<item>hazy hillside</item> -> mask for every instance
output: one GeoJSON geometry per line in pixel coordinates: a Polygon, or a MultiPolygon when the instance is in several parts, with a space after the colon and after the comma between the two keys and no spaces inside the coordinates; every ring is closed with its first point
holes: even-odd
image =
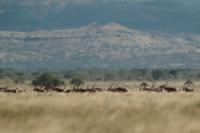
{"type": "Polygon", "coordinates": [[[100,25],[96,23],[92,23],[92,24],[78,28],[67,29],[63,30],[38,31],[30,32],[10,32],[0,31],[0,67],[9,67],[25,69],[35,69],[39,68],[62,69],[82,68],[101,67],[128,68],[135,67],[146,68],[163,67],[200,68],[200,35],[194,34],[169,34],[157,32],[153,33],[147,32],[143,32],[125,27],[115,23],[111,23],[104,25],[100,25]]]}
{"type": "Polygon", "coordinates": [[[106,24],[112,22],[118,23],[135,29],[149,31],[176,32],[185,32],[200,33],[199,20],[200,22],[200,7],[199,9],[200,4],[199,0],[55,0],[16,0],[18,1],[10,0],[0,0],[0,30],[9,30],[28,31],[40,29],[57,29],[77,27],[84,26],[89,24],[93,22],[97,22],[102,24],[106,24]]]}

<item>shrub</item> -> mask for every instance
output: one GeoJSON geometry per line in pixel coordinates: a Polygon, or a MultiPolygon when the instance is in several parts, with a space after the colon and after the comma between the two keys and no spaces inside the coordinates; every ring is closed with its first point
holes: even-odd
{"type": "Polygon", "coordinates": [[[166,74],[164,70],[163,70],[155,69],[157,70],[153,70],[152,73],[152,78],[155,80],[159,80],[165,78],[166,74]]]}
{"type": "Polygon", "coordinates": [[[65,84],[63,83],[65,82],[58,77],[53,74],[49,73],[48,74],[47,72],[42,74],[34,80],[32,82],[33,85],[36,86],[48,86],[55,87],[61,85],[65,84]]]}

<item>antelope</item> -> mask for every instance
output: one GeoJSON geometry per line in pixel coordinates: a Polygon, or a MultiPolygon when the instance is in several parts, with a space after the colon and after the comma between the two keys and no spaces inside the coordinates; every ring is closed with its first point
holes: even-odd
{"type": "Polygon", "coordinates": [[[66,90],[65,93],[69,93],[73,91],[74,90],[66,90]]]}
{"type": "Polygon", "coordinates": [[[117,92],[124,93],[129,91],[125,88],[119,87],[115,88],[106,90],[112,92],[117,92]]]}
{"type": "Polygon", "coordinates": [[[153,83],[152,87],[153,91],[158,92],[163,92],[163,88],[162,87],[156,88],[155,87],[155,83],[153,83]]]}
{"type": "Polygon", "coordinates": [[[162,85],[158,88],[160,88],[167,92],[177,92],[177,89],[173,87],[169,87],[167,86],[168,82],[167,81],[165,85],[162,85]]]}
{"type": "Polygon", "coordinates": [[[47,92],[51,90],[52,90],[53,87],[49,85],[48,85],[44,87],[44,90],[47,92]]]}
{"type": "Polygon", "coordinates": [[[97,92],[102,92],[106,90],[103,88],[94,88],[91,90],[95,90],[97,92]]]}
{"type": "Polygon", "coordinates": [[[184,86],[183,91],[188,92],[194,92],[194,89],[190,89],[190,88],[185,87],[184,86]]]}
{"type": "Polygon", "coordinates": [[[112,86],[115,84],[113,83],[112,82],[111,86],[106,90],[110,92],[115,92],[124,93],[129,91],[125,88],[119,87],[118,88],[119,84],[119,81],[116,86],[116,88],[112,88],[112,86]]]}
{"type": "Polygon", "coordinates": [[[64,92],[64,90],[60,88],[58,88],[54,87],[56,88],[51,88],[52,91],[59,92],[64,92]]]}
{"type": "Polygon", "coordinates": [[[18,93],[22,93],[26,91],[25,89],[23,90],[18,90],[18,93]]]}
{"type": "Polygon", "coordinates": [[[8,89],[8,87],[4,88],[5,87],[1,87],[0,90],[0,92],[6,92],[4,91],[8,89]]]}
{"type": "Polygon", "coordinates": [[[113,82],[106,91],[111,90],[114,84],[114,82],[113,82]]]}
{"type": "Polygon", "coordinates": [[[19,93],[18,88],[14,89],[5,89],[4,92],[7,93],[18,93],[18,91],[19,93]]]}
{"type": "Polygon", "coordinates": [[[96,91],[96,89],[86,89],[86,92],[93,93],[97,92],[96,91]]]}
{"type": "Polygon", "coordinates": [[[153,91],[158,92],[163,92],[163,88],[154,88],[153,91]]]}
{"type": "Polygon", "coordinates": [[[189,80],[185,82],[183,86],[182,90],[186,92],[194,92],[194,89],[190,88],[189,89],[189,85],[193,85],[193,82],[189,80]]]}
{"type": "Polygon", "coordinates": [[[147,88],[147,86],[148,84],[144,82],[141,84],[140,85],[141,88],[138,90],[143,91],[153,91],[152,86],[151,88],[147,88]],[[142,89],[142,87],[143,87],[143,88],[142,89]]]}
{"type": "Polygon", "coordinates": [[[73,92],[80,93],[95,93],[96,91],[97,90],[93,89],[94,85],[93,85],[92,89],[89,89],[89,85],[88,84],[86,89],[79,88],[75,89],[76,87],[75,85],[74,88],[71,90],[66,90],[65,93],[69,93],[73,92]]]}
{"type": "Polygon", "coordinates": [[[90,93],[95,93],[97,91],[90,89],[77,89],[75,90],[70,91],[72,92],[85,93],[89,92],[90,93]]]}
{"type": "Polygon", "coordinates": [[[164,90],[168,92],[177,92],[177,89],[173,87],[164,87],[164,90]]]}
{"type": "Polygon", "coordinates": [[[35,86],[34,91],[36,92],[43,93],[47,92],[45,90],[41,88],[36,88],[35,86]]]}
{"type": "Polygon", "coordinates": [[[106,90],[102,88],[95,88],[96,83],[95,82],[91,89],[97,92],[102,92],[106,90]]]}

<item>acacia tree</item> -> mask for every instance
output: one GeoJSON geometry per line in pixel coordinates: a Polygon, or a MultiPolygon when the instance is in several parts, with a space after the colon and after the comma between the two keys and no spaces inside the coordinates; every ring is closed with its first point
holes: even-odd
{"type": "Polygon", "coordinates": [[[32,85],[36,86],[40,86],[52,88],[57,86],[65,84],[63,83],[65,82],[58,77],[51,73],[46,72],[42,74],[38,77],[32,81],[32,85]]]}

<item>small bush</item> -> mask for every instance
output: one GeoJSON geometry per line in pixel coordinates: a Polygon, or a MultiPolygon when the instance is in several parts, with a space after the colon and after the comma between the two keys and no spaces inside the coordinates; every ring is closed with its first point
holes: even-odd
{"type": "Polygon", "coordinates": [[[165,71],[163,70],[155,69],[157,70],[153,70],[152,73],[152,77],[155,81],[156,80],[164,79],[166,75],[165,71]]]}
{"type": "Polygon", "coordinates": [[[44,73],[42,74],[34,80],[32,81],[32,85],[37,86],[49,86],[53,87],[61,85],[65,84],[63,83],[65,82],[58,77],[53,74],[49,73],[44,73]]]}

